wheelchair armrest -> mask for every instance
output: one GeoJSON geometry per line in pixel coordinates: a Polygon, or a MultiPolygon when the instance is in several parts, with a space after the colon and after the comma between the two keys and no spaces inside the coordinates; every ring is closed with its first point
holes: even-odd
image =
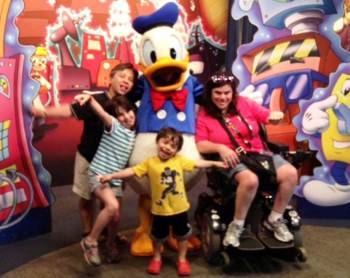
{"type": "Polygon", "coordinates": [[[274,153],[280,154],[281,153],[285,153],[289,152],[289,146],[286,144],[281,143],[279,142],[275,142],[267,141],[266,143],[269,149],[270,150],[274,153]]]}
{"type": "Polygon", "coordinates": [[[209,160],[217,161],[221,161],[221,158],[219,154],[217,153],[201,153],[201,155],[202,155],[204,159],[209,160]]]}
{"type": "Polygon", "coordinates": [[[299,149],[295,151],[288,152],[289,161],[297,168],[301,166],[305,161],[314,157],[316,157],[316,153],[318,152],[311,150],[301,150],[299,149]]]}

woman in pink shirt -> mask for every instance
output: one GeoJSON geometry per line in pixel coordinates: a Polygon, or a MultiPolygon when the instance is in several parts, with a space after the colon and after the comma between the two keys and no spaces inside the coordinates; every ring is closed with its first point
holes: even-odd
{"type": "MultiPolygon", "coordinates": [[[[277,124],[283,117],[283,113],[279,111],[272,112],[249,99],[236,94],[237,79],[232,75],[224,72],[212,75],[206,85],[204,94],[203,105],[197,116],[196,133],[196,141],[199,152],[204,154],[217,153],[221,159],[231,166],[227,173],[228,177],[233,177],[237,184],[234,218],[228,227],[223,242],[225,246],[231,245],[235,247],[239,247],[239,238],[244,229],[244,223],[250,206],[256,194],[259,182],[256,174],[240,161],[239,156],[228,135],[219,120],[222,119],[237,142],[246,152],[253,152],[268,153],[259,135],[259,125],[270,123],[277,124]]],[[[264,226],[273,231],[276,239],[285,242],[293,241],[293,235],[288,229],[283,218],[283,214],[293,194],[298,179],[297,170],[279,155],[273,154],[273,162],[276,169],[278,188],[272,211],[264,222],[264,226]]]]}

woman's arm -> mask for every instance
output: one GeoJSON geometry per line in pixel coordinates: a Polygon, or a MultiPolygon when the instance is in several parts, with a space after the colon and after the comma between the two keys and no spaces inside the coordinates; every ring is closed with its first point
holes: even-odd
{"type": "Polygon", "coordinates": [[[103,109],[103,108],[91,95],[87,94],[80,94],[74,97],[74,99],[81,105],[84,105],[85,103],[89,103],[91,107],[94,112],[100,119],[107,128],[111,127],[112,125],[112,121],[113,117],[103,109]]]}
{"type": "Polygon", "coordinates": [[[240,161],[238,155],[235,151],[231,149],[227,146],[222,144],[215,143],[205,140],[197,142],[197,148],[200,153],[218,153],[225,164],[230,166],[232,167],[236,166],[239,162],[240,161]]]}
{"type": "Polygon", "coordinates": [[[197,148],[200,153],[219,153],[220,148],[225,145],[214,143],[213,142],[206,140],[201,141],[197,142],[197,148]]]}
{"type": "Polygon", "coordinates": [[[115,172],[111,174],[104,175],[99,177],[100,182],[103,183],[111,181],[113,179],[124,179],[135,175],[133,168],[129,167],[117,172],[115,172]]]}

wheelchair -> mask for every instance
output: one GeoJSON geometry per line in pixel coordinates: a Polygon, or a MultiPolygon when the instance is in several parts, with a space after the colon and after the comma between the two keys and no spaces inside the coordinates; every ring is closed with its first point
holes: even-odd
{"type": "MultiPolygon", "coordinates": [[[[207,171],[208,187],[212,193],[203,192],[199,195],[195,215],[196,224],[198,228],[204,256],[207,262],[214,265],[230,265],[236,254],[249,251],[272,250],[285,251],[291,259],[304,263],[307,259],[307,252],[303,245],[301,230],[301,219],[296,209],[291,205],[287,206],[284,216],[288,227],[294,236],[293,242],[281,242],[275,239],[272,232],[265,228],[262,224],[271,211],[277,187],[277,184],[260,184],[258,191],[250,207],[245,223],[245,229],[240,238],[240,247],[223,247],[222,241],[229,223],[232,221],[234,212],[235,192],[234,180],[229,180],[223,173],[216,169],[211,169],[207,171]]],[[[275,153],[279,153],[297,168],[301,165],[302,161],[308,159],[313,153],[303,151],[289,152],[287,146],[278,145],[268,142],[268,148],[275,153]]]]}

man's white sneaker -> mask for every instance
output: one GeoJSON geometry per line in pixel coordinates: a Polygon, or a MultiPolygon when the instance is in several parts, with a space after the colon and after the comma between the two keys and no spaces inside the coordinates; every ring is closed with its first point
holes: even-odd
{"type": "Polygon", "coordinates": [[[228,227],[224,238],[223,241],[223,245],[227,247],[227,246],[231,245],[234,247],[238,247],[240,244],[239,239],[244,229],[244,227],[242,226],[240,226],[232,222],[231,222],[228,227]]]}
{"type": "Polygon", "coordinates": [[[265,227],[274,233],[274,237],[278,240],[282,242],[288,242],[293,240],[294,238],[293,234],[290,232],[286,224],[286,220],[282,218],[281,218],[274,222],[270,222],[266,219],[263,224],[265,227]]]}

